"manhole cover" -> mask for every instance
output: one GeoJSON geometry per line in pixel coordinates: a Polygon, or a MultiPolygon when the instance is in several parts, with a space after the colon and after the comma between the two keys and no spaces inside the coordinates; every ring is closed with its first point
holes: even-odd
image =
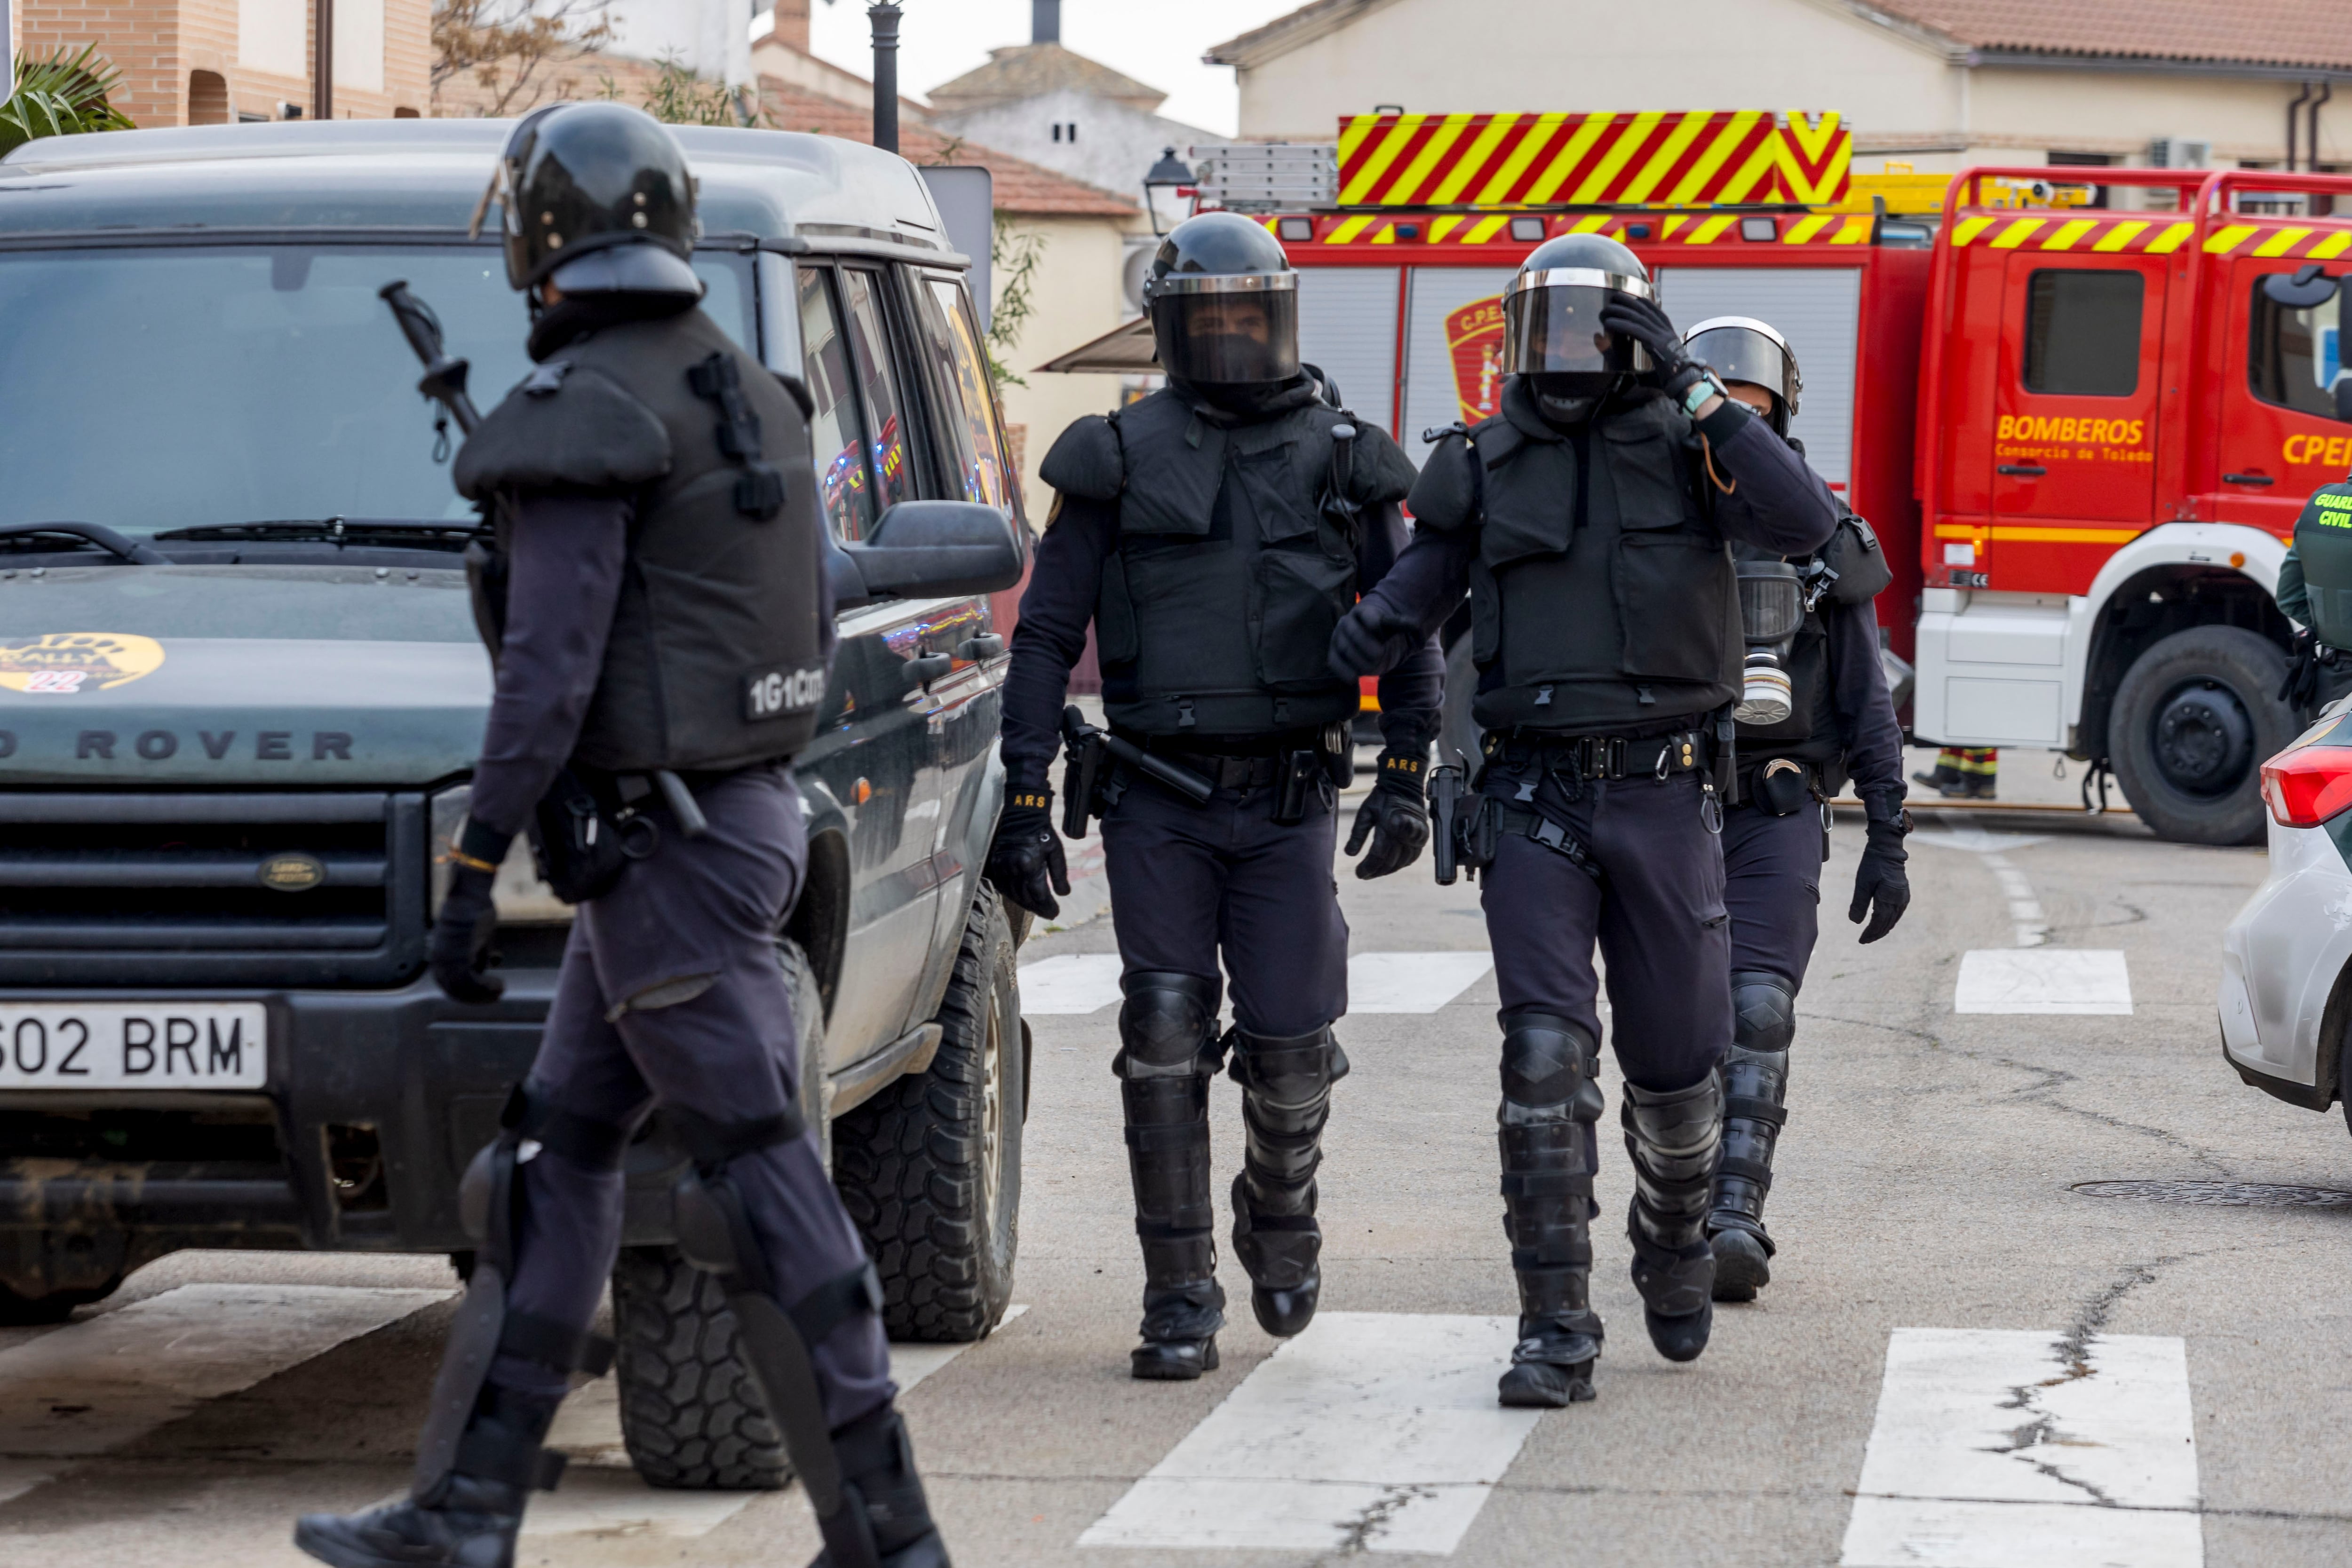
{"type": "Polygon", "coordinates": [[[2297,1186],[2190,1180],[2116,1180],[2077,1183],[2071,1190],[2089,1197],[2193,1205],[2279,1208],[2352,1209],[2352,1191],[2297,1186]]]}

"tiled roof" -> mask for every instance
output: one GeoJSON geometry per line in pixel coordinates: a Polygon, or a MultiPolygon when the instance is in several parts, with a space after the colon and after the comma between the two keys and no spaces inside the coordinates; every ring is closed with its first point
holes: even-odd
{"type": "MultiPolygon", "coordinates": [[[[901,117],[899,152],[914,163],[960,162],[986,166],[992,173],[994,204],[998,210],[1031,215],[1090,215],[1125,218],[1140,211],[1134,202],[982,145],[949,136],[901,117]]],[[[770,122],[778,130],[812,132],[866,142],[873,141],[870,110],[825,97],[772,76],[760,78],[761,102],[770,122]]]]}
{"type": "Polygon", "coordinates": [[[1150,113],[1166,99],[1164,93],[1055,43],[1041,43],[992,49],[989,63],[929,90],[927,96],[935,109],[949,110],[976,108],[1034,98],[1066,89],[1130,104],[1150,113]]]}
{"type": "Polygon", "coordinates": [[[1982,50],[2352,71],[2352,16],[2330,0],[1874,0],[1871,7],[1982,50]]]}

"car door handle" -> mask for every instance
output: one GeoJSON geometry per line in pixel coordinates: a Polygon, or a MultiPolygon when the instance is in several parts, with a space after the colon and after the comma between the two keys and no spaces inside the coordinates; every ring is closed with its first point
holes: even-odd
{"type": "Polygon", "coordinates": [[[943,653],[922,654],[908,661],[908,669],[916,685],[925,686],[950,672],[953,663],[953,656],[943,653]]]}
{"type": "Polygon", "coordinates": [[[1005,641],[1001,635],[992,632],[975,635],[961,644],[957,650],[957,657],[971,663],[979,663],[1002,655],[1005,647],[1005,641]]]}
{"type": "Polygon", "coordinates": [[[2003,476],[2041,476],[2047,474],[2046,466],[2037,465],[2021,465],[2004,464],[1997,465],[1997,473],[2003,476]]]}
{"type": "Polygon", "coordinates": [[[2276,482],[2273,477],[2266,475],[2242,473],[2230,473],[2222,476],[2224,483],[2266,486],[2273,486],[2276,482]]]}

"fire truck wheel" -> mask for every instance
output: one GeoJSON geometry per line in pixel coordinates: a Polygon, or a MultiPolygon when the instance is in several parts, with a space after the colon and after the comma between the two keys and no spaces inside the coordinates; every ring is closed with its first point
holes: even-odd
{"type": "Polygon", "coordinates": [[[2109,723],[2109,747],[2118,782],[2137,813],[2160,838],[2174,841],[2227,845],[2262,842],[2266,814],[2259,794],[2259,765],[2293,739],[2294,716],[2275,697],[2286,668],[2285,653],[2267,639],[2242,628],[2208,625],[2175,633],[2148,647],[2127,671],[2117,692],[2109,723]]]}

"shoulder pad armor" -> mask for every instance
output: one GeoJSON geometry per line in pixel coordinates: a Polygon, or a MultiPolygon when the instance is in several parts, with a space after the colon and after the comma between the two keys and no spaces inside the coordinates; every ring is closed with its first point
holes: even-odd
{"type": "Polygon", "coordinates": [[[1416,525],[1450,532],[1476,522],[1481,492],[1478,455],[1468,434],[1449,432],[1433,449],[1409,491],[1407,502],[1416,525]]]}
{"type": "Polygon", "coordinates": [[[1059,436],[1040,465],[1039,477],[1053,489],[1091,500],[1108,501],[1118,497],[1125,484],[1124,459],[1117,430],[1110,419],[1101,415],[1086,415],[1072,423],[1059,436]]]}
{"type": "Polygon", "coordinates": [[[477,501],[502,489],[626,491],[667,475],[674,460],[668,433],[657,417],[626,389],[596,370],[557,359],[542,365],[486,416],[462,447],[456,460],[454,477],[459,494],[477,501]]]}
{"type": "Polygon", "coordinates": [[[1359,444],[1354,465],[1359,485],[1369,485],[1370,492],[1365,498],[1367,504],[1379,505],[1403,501],[1419,479],[1414,467],[1391,436],[1381,427],[1359,422],[1359,444]]]}

